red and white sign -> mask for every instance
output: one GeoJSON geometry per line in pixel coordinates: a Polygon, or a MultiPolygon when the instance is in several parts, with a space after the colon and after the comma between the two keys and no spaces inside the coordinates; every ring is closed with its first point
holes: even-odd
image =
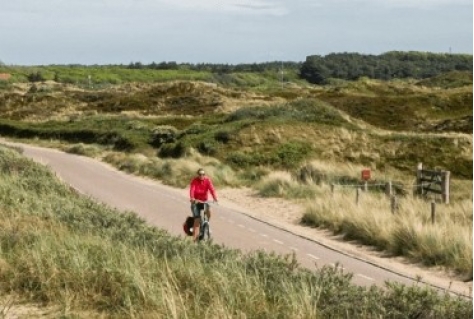
{"type": "Polygon", "coordinates": [[[366,181],[370,180],[371,176],[371,172],[370,169],[363,169],[361,173],[361,176],[362,180],[366,181]]]}

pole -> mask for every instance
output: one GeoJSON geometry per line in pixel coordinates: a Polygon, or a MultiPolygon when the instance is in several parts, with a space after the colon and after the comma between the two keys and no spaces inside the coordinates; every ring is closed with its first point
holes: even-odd
{"type": "Polygon", "coordinates": [[[390,198],[391,211],[394,215],[397,209],[396,197],[393,194],[390,198]]]}
{"type": "Polygon", "coordinates": [[[442,174],[442,185],[441,183],[443,201],[445,204],[449,204],[450,196],[450,171],[444,171],[442,174]]]}
{"type": "Polygon", "coordinates": [[[435,223],[436,207],[436,203],[437,202],[433,201],[431,203],[431,219],[433,225],[435,223]]]}
{"type": "Polygon", "coordinates": [[[417,187],[416,193],[419,195],[423,195],[423,186],[421,185],[422,181],[422,173],[423,167],[422,163],[418,163],[417,170],[417,175],[416,189],[417,187]]]}
{"type": "Polygon", "coordinates": [[[388,197],[390,197],[392,194],[392,183],[390,180],[387,184],[386,182],[385,192],[388,197]]]}

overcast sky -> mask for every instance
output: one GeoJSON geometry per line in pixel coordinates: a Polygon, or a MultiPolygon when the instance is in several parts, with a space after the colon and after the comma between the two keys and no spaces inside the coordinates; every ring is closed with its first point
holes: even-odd
{"type": "Polygon", "coordinates": [[[0,0],[0,61],[6,64],[29,65],[62,64],[127,64],[131,62],[146,63],[168,61],[199,63],[226,63],[233,64],[272,61],[304,61],[307,55],[324,55],[335,52],[356,52],[366,54],[380,54],[391,50],[464,53],[473,54],[473,0],[217,0],[0,0]]]}

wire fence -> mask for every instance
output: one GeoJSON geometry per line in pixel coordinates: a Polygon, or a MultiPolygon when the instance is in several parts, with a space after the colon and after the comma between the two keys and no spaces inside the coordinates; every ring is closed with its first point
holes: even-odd
{"type": "MultiPolygon", "coordinates": [[[[340,187],[361,187],[359,188],[366,187],[383,187],[392,182],[388,182],[386,183],[366,184],[362,183],[356,184],[347,184],[329,183],[332,185],[340,187]]],[[[392,186],[402,187],[409,188],[414,188],[425,187],[431,185],[431,183],[412,184],[408,184],[392,183],[392,186]]]]}
{"type": "MultiPolygon", "coordinates": [[[[393,191],[393,186],[400,187],[404,189],[410,188],[414,191],[431,185],[431,183],[411,184],[403,184],[399,183],[393,184],[392,181],[389,181],[385,183],[371,183],[373,184],[366,183],[348,184],[344,184],[330,183],[331,188],[331,192],[333,195],[336,187],[341,188],[354,189],[356,190],[355,197],[355,201],[356,205],[359,205],[362,190],[367,191],[369,187],[385,188],[385,193],[389,199],[390,204],[389,205],[391,213],[394,214],[399,210],[400,206],[399,199],[393,191]]],[[[436,198],[432,198],[430,205],[431,215],[431,222],[434,224],[436,221],[436,198]]]]}

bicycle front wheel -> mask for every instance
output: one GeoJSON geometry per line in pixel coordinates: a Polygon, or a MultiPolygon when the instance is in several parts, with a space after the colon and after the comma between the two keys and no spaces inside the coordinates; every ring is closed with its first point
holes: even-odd
{"type": "Polygon", "coordinates": [[[208,222],[204,222],[201,227],[200,240],[210,240],[211,236],[210,231],[210,227],[208,222]]]}

